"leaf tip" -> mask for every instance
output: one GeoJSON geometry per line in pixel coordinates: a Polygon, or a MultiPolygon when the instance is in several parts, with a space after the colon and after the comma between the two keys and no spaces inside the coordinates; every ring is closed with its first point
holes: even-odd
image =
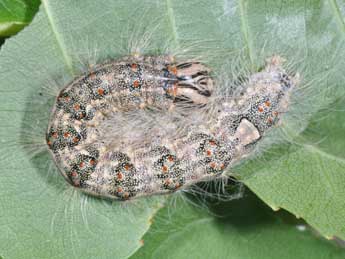
{"type": "Polygon", "coordinates": [[[279,206],[273,205],[269,205],[273,211],[277,212],[278,211],[281,209],[279,206]]]}

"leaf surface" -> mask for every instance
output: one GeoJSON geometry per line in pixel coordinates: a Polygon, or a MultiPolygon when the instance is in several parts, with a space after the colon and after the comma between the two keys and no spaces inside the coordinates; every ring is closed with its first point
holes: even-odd
{"type": "MultiPolygon", "coordinates": [[[[137,52],[144,54],[172,53],[182,57],[188,54],[199,56],[213,64],[216,70],[240,53],[252,72],[258,70],[264,63],[265,58],[278,53],[293,63],[292,69],[302,75],[301,91],[297,92],[290,112],[284,118],[284,127],[288,130],[290,139],[294,139],[308,124],[310,119],[319,109],[327,107],[343,94],[344,42],[344,4],[340,1],[255,1],[209,0],[123,1],[63,0],[59,1],[43,0],[39,11],[31,25],[3,45],[0,54],[0,232],[0,254],[4,258],[127,258],[141,246],[140,240],[149,228],[151,219],[162,205],[166,197],[156,197],[125,203],[113,203],[90,198],[71,189],[59,175],[49,155],[45,153],[45,133],[51,108],[58,90],[76,76],[87,70],[85,63],[95,63],[110,58],[115,58],[137,52]]],[[[343,185],[342,160],[335,159],[330,149],[309,148],[303,142],[302,148],[298,145],[281,149],[274,160],[267,164],[253,160],[254,170],[249,168],[238,171],[247,184],[266,202],[272,206],[280,206],[304,218],[325,235],[344,237],[343,221],[345,210],[341,198],[343,185]],[[317,190],[324,194],[317,196],[317,190]],[[267,181],[272,185],[267,189],[267,181]],[[281,185],[287,181],[291,185],[281,185]]],[[[206,232],[213,231],[213,219],[206,219],[204,229],[200,227],[200,235],[206,239],[206,232]]],[[[212,232],[216,240],[227,236],[232,227],[223,232],[212,232]]],[[[197,224],[190,227],[189,231],[199,228],[197,224]]]]}
{"type": "Polygon", "coordinates": [[[14,34],[21,30],[24,26],[28,25],[37,11],[40,1],[41,0],[0,0],[0,37],[9,36],[14,34]]]}
{"type": "Polygon", "coordinates": [[[344,258],[345,251],[317,235],[303,222],[284,212],[275,213],[262,203],[252,193],[246,192],[244,198],[228,202],[221,202],[212,206],[208,210],[198,208],[185,201],[179,200],[173,207],[161,209],[156,215],[152,226],[144,237],[144,245],[130,259],[145,258],[218,258],[239,259],[243,258],[252,259],[280,258],[285,259],[295,258],[304,259],[315,258],[328,259],[344,258]]]}

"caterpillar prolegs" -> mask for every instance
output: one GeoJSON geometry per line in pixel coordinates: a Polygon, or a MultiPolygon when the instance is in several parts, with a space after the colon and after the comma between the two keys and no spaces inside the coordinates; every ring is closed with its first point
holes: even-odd
{"type": "Polygon", "coordinates": [[[171,56],[132,56],[97,65],[92,71],[77,78],[61,90],[54,105],[46,137],[48,146],[59,169],[68,182],[86,192],[102,197],[124,199],[170,192],[186,187],[205,178],[216,177],[222,174],[232,165],[247,156],[268,130],[279,122],[281,112],[287,110],[291,91],[298,83],[297,76],[288,75],[282,65],[282,57],[274,56],[267,60],[265,68],[261,71],[249,76],[242,87],[243,91],[237,96],[214,96],[218,86],[210,68],[199,62],[192,61],[176,62],[171,56]]]}

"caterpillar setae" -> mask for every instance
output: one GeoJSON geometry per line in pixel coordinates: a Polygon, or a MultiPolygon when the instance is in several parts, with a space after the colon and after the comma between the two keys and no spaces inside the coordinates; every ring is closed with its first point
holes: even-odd
{"type": "Polygon", "coordinates": [[[61,90],[54,105],[46,136],[48,146],[56,163],[62,174],[70,184],[86,192],[97,196],[124,200],[142,196],[172,192],[190,185],[203,179],[218,177],[234,164],[247,156],[268,130],[278,123],[282,112],[287,110],[291,92],[298,83],[298,75],[288,75],[282,65],[283,59],[276,55],[268,59],[263,70],[249,76],[242,85],[240,94],[214,98],[214,94],[219,86],[208,66],[196,61],[176,61],[170,56],[130,56],[95,66],[91,71],[75,79],[61,90]]]}

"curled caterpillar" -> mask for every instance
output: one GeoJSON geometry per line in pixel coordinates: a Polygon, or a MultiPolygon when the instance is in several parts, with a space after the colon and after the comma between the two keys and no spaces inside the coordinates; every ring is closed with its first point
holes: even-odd
{"type": "Polygon", "coordinates": [[[275,56],[271,57],[263,70],[250,76],[243,86],[243,91],[237,96],[218,96],[216,101],[211,101],[217,86],[210,69],[202,63],[193,61],[177,62],[169,56],[141,56],[139,57],[126,57],[94,67],[92,71],[79,77],[62,89],[57,98],[52,113],[46,136],[48,146],[61,173],[70,184],[90,194],[108,198],[125,199],[174,191],[206,178],[217,177],[232,165],[247,156],[253,148],[270,128],[278,123],[281,112],[287,109],[291,91],[298,83],[298,78],[287,74],[282,66],[282,58],[275,56]]]}

